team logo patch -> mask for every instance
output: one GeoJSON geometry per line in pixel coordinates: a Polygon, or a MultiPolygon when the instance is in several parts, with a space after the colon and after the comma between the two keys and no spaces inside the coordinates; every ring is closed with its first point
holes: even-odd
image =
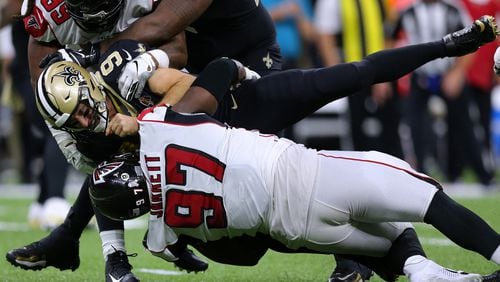
{"type": "Polygon", "coordinates": [[[262,60],[267,68],[267,69],[271,69],[271,68],[273,65],[273,61],[271,57],[270,56],[269,51],[266,56],[262,58],[262,60]]]}
{"type": "Polygon", "coordinates": [[[40,26],[37,21],[35,17],[36,16],[30,15],[27,19],[26,23],[26,27],[29,29],[40,29],[40,26]]]}
{"type": "Polygon", "coordinates": [[[48,27],[48,23],[47,22],[43,16],[43,14],[39,8],[35,7],[34,6],[32,13],[24,18],[23,19],[24,25],[27,32],[32,36],[36,38],[40,37],[41,36],[46,32],[48,27]]]}
{"type": "Polygon", "coordinates": [[[54,75],[55,76],[62,77],[67,85],[72,86],[76,83],[82,80],[80,72],[76,70],[72,67],[71,66],[68,66],[64,67],[64,70],[54,75]]]}
{"type": "Polygon", "coordinates": [[[100,184],[105,182],[104,177],[114,172],[123,165],[124,162],[104,162],[99,165],[94,171],[93,176],[93,183],[96,184],[100,184]]]}
{"type": "Polygon", "coordinates": [[[138,98],[138,99],[141,104],[147,107],[150,107],[154,105],[154,103],[151,96],[147,95],[145,95],[138,98]]]}
{"type": "Polygon", "coordinates": [[[141,43],[138,43],[138,48],[135,50],[134,51],[140,54],[145,53],[147,50],[145,45],[141,43]]]}

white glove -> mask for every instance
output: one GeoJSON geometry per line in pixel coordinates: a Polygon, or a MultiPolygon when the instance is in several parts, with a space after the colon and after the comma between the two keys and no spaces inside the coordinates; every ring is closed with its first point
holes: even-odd
{"type": "Polygon", "coordinates": [[[494,55],[494,70],[497,76],[500,76],[500,47],[497,47],[496,51],[494,55]]]}
{"type": "Polygon", "coordinates": [[[245,71],[245,76],[244,80],[249,80],[258,79],[262,77],[256,72],[252,70],[247,67],[244,67],[245,71]]]}
{"type": "Polygon", "coordinates": [[[133,98],[138,98],[143,90],[147,81],[158,67],[168,67],[169,63],[169,59],[166,53],[158,49],[157,49],[143,53],[126,64],[122,71],[118,80],[118,85],[122,97],[129,101],[133,98]]]}

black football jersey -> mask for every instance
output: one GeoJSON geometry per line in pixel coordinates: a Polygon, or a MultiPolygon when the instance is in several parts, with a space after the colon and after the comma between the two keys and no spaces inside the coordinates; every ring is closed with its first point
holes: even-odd
{"type": "Polygon", "coordinates": [[[247,66],[263,75],[268,72],[281,69],[281,60],[280,51],[276,39],[276,33],[272,19],[267,11],[259,0],[214,0],[206,11],[186,29],[186,37],[188,52],[188,70],[193,73],[198,73],[213,59],[221,57],[227,57],[238,60],[247,66]]]}

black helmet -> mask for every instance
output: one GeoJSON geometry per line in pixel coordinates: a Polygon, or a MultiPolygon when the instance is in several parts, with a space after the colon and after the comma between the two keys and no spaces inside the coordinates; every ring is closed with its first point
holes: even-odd
{"type": "Polygon", "coordinates": [[[149,197],[149,193],[145,179],[142,174],[137,162],[123,161],[117,161],[103,162],[95,169],[91,178],[91,182],[89,192],[93,205],[104,215],[112,219],[119,220],[124,220],[136,218],[148,212],[150,206],[149,197]]]}
{"type": "Polygon", "coordinates": [[[94,33],[98,33],[111,30],[118,21],[123,4],[123,0],[66,0],[67,9],[71,17],[75,20],[79,27],[88,32],[94,33]]]}

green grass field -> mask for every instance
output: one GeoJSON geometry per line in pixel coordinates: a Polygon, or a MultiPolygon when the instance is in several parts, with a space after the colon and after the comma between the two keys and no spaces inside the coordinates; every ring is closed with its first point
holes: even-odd
{"type": "MultiPolygon", "coordinates": [[[[209,268],[205,273],[189,274],[176,270],[172,264],[163,261],[150,255],[142,248],[141,241],[144,232],[143,228],[126,230],[127,246],[129,253],[137,253],[138,257],[129,258],[134,267],[134,273],[143,281],[326,281],[334,265],[332,256],[320,255],[285,254],[270,252],[254,267],[238,267],[219,264],[211,262],[209,268]]],[[[94,228],[86,230],[80,242],[80,251],[81,265],[75,272],[67,271],[61,272],[54,268],[50,268],[40,271],[27,271],[11,266],[5,259],[5,253],[11,248],[21,246],[43,237],[47,232],[29,229],[25,221],[30,199],[11,199],[0,197],[0,252],[3,257],[0,261],[0,281],[104,281],[104,265],[98,233],[94,228]]],[[[475,253],[463,250],[452,243],[431,227],[417,223],[417,230],[428,256],[439,263],[448,267],[472,272],[489,273],[499,268],[496,264],[487,261],[475,253]]],[[[496,230],[500,230],[500,194],[496,193],[485,197],[474,199],[457,199],[462,203],[476,212],[489,222],[496,230]]],[[[382,281],[379,277],[374,277],[369,281],[382,281]]],[[[407,281],[402,278],[398,281],[407,281]]]]}

